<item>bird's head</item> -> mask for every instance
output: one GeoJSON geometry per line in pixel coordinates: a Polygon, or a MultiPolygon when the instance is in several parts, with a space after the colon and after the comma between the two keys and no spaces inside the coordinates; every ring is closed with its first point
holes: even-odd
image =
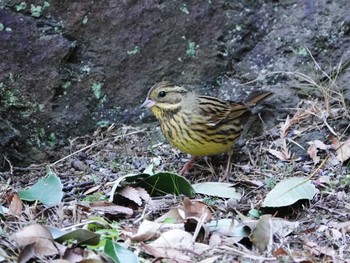
{"type": "Polygon", "coordinates": [[[154,85],[149,91],[146,99],[140,108],[149,108],[157,118],[177,112],[181,109],[182,105],[181,106],[182,101],[186,98],[186,94],[190,93],[186,89],[171,82],[166,81],[162,81],[154,85]]]}

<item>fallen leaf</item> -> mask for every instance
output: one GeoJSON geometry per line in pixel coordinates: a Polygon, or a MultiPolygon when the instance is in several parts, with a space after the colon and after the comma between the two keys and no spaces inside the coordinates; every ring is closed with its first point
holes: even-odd
{"type": "Polygon", "coordinates": [[[282,180],[281,182],[277,183],[275,187],[268,193],[262,205],[264,207],[281,207],[290,205],[302,199],[306,199],[311,200],[314,196],[316,192],[315,186],[311,182],[311,181],[306,178],[302,177],[292,177],[282,180]]]}
{"type": "Polygon", "coordinates": [[[48,206],[54,206],[60,204],[63,197],[63,185],[60,179],[56,174],[52,172],[48,166],[46,176],[40,179],[33,185],[29,189],[23,190],[19,190],[18,193],[22,200],[30,201],[34,201],[38,200],[44,204],[48,206]]]}
{"type": "Polygon", "coordinates": [[[337,155],[336,157],[342,162],[343,162],[347,161],[350,157],[350,140],[348,140],[341,144],[341,145],[336,151],[337,155]]]}
{"type": "Polygon", "coordinates": [[[97,191],[98,190],[103,186],[101,185],[98,185],[94,186],[84,192],[84,195],[88,195],[92,193],[97,191]]]}
{"type": "Polygon", "coordinates": [[[19,216],[22,214],[23,209],[23,205],[22,201],[17,193],[14,193],[11,198],[10,206],[9,207],[8,214],[12,215],[19,216]]]}
{"type": "Polygon", "coordinates": [[[154,247],[154,246],[143,243],[141,243],[141,245],[145,250],[145,252],[155,257],[156,258],[161,258],[167,262],[174,262],[172,261],[166,260],[168,259],[173,260],[178,263],[191,263],[192,261],[190,257],[180,251],[176,249],[166,248],[162,248],[154,247]]]}
{"type": "Polygon", "coordinates": [[[286,154],[276,150],[272,149],[268,149],[268,152],[273,155],[279,159],[283,161],[290,161],[290,157],[286,155],[286,154]]]}
{"type": "Polygon", "coordinates": [[[102,202],[94,202],[90,203],[90,208],[95,211],[97,212],[101,212],[105,214],[118,215],[130,216],[133,214],[133,210],[127,207],[116,205],[112,203],[106,202],[100,201],[102,202]]]}
{"type": "Polygon", "coordinates": [[[18,256],[18,263],[24,263],[28,262],[33,258],[36,256],[35,247],[35,243],[33,243],[28,245],[27,245],[23,247],[20,251],[19,255],[18,256]]]}
{"type": "Polygon", "coordinates": [[[138,205],[140,206],[142,205],[142,201],[139,193],[135,188],[128,186],[125,187],[117,192],[120,195],[128,199],[133,201],[134,202],[138,205]]]}
{"type": "Polygon", "coordinates": [[[336,241],[341,239],[342,238],[342,234],[339,230],[335,229],[330,229],[331,237],[332,235],[333,240],[337,240],[336,241]]]}
{"type": "Polygon", "coordinates": [[[218,182],[206,182],[202,183],[199,183],[191,185],[196,192],[197,193],[224,198],[229,198],[240,199],[242,195],[238,194],[233,186],[232,188],[232,184],[228,183],[218,182]]]}
{"type": "Polygon", "coordinates": [[[144,241],[148,240],[154,236],[158,231],[162,224],[152,221],[144,220],[140,225],[135,235],[131,236],[131,240],[134,241],[144,241]]]}
{"type": "Polygon", "coordinates": [[[65,253],[64,259],[68,261],[69,262],[81,262],[84,258],[84,250],[81,248],[77,247],[73,247],[66,250],[68,251],[65,253]]]}
{"type": "Polygon", "coordinates": [[[54,241],[52,236],[46,228],[39,224],[35,224],[28,226],[17,232],[12,235],[12,238],[21,246],[26,246],[30,245],[29,251],[33,249],[35,256],[46,256],[59,254],[61,255],[65,251],[66,247],[54,241]]]}
{"type": "Polygon", "coordinates": [[[179,229],[174,229],[164,233],[157,239],[150,243],[149,246],[159,249],[164,249],[165,255],[169,249],[174,249],[179,251],[182,250],[187,251],[191,251],[199,255],[203,254],[206,251],[210,249],[210,246],[202,243],[193,242],[193,236],[189,233],[183,230],[179,229]]]}
{"type": "MultiPolygon", "coordinates": [[[[57,237],[55,240],[60,243],[64,243],[65,242],[74,240],[74,244],[77,246],[81,244],[94,246],[98,244],[100,241],[100,235],[87,229],[83,229],[79,228],[63,234],[57,237]]],[[[50,229],[53,230],[53,228],[50,229]]]]}
{"type": "Polygon", "coordinates": [[[275,255],[275,257],[282,256],[288,256],[288,253],[281,247],[279,248],[272,253],[274,257],[275,255]]]}
{"type": "Polygon", "coordinates": [[[281,237],[285,237],[289,235],[291,233],[299,226],[299,222],[298,221],[292,222],[285,219],[274,217],[272,218],[273,234],[276,234],[281,237]]]}
{"type": "Polygon", "coordinates": [[[263,215],[258,221],[255,228],[254,228],[252,233],[250,237],[251,241],[258,250],[261,253],[267,250],[268,252],[272,250],[273,236],[271,215],[263,215]]]}
{"type": "Polygon", "coordinates": [[[184,204],[185,218],[195,218],[198,220],[202,218],[203,222],[209,222],[211,219],[211,213],[208,207],[205,203],[197,201],[192,201],[187,197],[185,197],[183,203],[184,204]]]}
{"type": "Polygon", "coordinates": [[[160,217],[156,219],[156,222],[170,222],[168,221],[175,223],[183,223],[185,220],[185,211],[181,208],[172,208],[166,213],[160,217]]]}
{"type": "Polygon", "coordinates": [[[328,137],[329,140],[331,141],[333,149],[335,149],[335,150],[339,148],[341,144],[340,143],[339,139],[332,134],[331,133],[328,137]]]}
{"type": "Polygon", "coordinates": [[[319,246],[316,242],[305,240],[303,246],[303,248],[311,254],[314,255],[319,256],[324,255],[330,257],[332,260],[332,262],[336,262],[335,257],[335,250],[331,247],[319,246]]]}
{"type": "Polygon", "coordinates": [[[311,143],[310,145],[309,143],[309,146],[307,150],[307,153],[313,161],[316,166],[317,162],[318,164],[320,160],[320,157],[316,154],[318,154],[318,149],[315,145],[311,143]]]}
{"type": "Polygon", "coordinates": [[[318,147],[317,148],[322,150],[326,150],[330,148],[330,146],[323,143],[323,142],[319,140],[315,140],[310,142],[316,146],[314,147],[318,147]]]}
{"type": "Polygon", "coordinates": [[[139,187],[134,188],[136,189],[141,199],[142,199],[147,203],[151,202],[151,200],[150,196],[146,190],[144,188],[140,187],[139,187]]]}
{"type": "Polygon", "coordinates": [[[308,142],[309,147],[308,148],[307,153],[308,153],[310,157],[313,161],[315,165],[320,161],[320,157],[317,154],[319,149],[320,150],[326,150],[330,148],[330,146],[323,143],[323,142],[319,140],[316,140],[308,142]]]}
{"type": "Polygon", "coordinates": [[[334,135],[330,135],[329,138],[331,142],[333,147],[336,151],[336,156],[339,161],[344,163],[346,161],[350,158],[350,139],[347,140],[343,142],[340,142],[338,138],[337,139],[334,135]]]}

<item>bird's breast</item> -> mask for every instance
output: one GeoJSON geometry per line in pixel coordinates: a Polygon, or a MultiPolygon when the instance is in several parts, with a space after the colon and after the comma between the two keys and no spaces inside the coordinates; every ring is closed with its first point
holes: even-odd
{"type": "Polygon", "coordinates": [[[239,136],[242,128],[231,123],[225,123],[213,126],[208,125],[207,120],[203,116],[197,115],[192,111],[182,111],[175,114],[159,119],[162,131],[169,143],[183,152],[196,156],[202,156],[213,155],[225,152],[231,151],[232,146],[239,136]]]}

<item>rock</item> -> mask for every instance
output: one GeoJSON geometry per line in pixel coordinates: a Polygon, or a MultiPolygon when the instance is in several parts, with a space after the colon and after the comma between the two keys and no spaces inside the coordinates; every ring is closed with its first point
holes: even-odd
{"type": "MultiPolygon", "coordinates": [[[[67,138],[90,133],[100,125],[107,123],[139,123],[141,114],[139,107],[151,85],[160,80],[173,80],[181,84],[187,84],[198,92],[235,100],[248,95],[254,88],[272,89],[276,94],[267,104],[269,108],[267,115],[272,121],[278,116],[287,116],[290,107],[294,107],[298,101],[297,93],[305,93],[299,81],[287,74],[265,74],[269,72],[304,72],[317,81],[322,76],[308,52],[307,48],[321,67],[327,71],[329,64],[335,66],[349,57],[350,44],[348,40],[349,28],[348,1],[307,0],[303,1],[202,1],[189,3],[185,1],[152,1],[141,2],[132,0],[118,1],[109,0],[89,1],[51,1],[34,14],[29,1],[24,8],[16,8],[17,1],[4,1],[0,3],[0,94],[1,100],[0,117],[11,128],[7,129],[1,152],[16,164],[24,165],[43,160],[48,161],[59,158],[60,148],[67,144],[67,138]]],[[[346,99],[350,99],[348,74],[341,81],[346,99]]],[[[321,95],[313,89],[312,95],[321,95]]]]}

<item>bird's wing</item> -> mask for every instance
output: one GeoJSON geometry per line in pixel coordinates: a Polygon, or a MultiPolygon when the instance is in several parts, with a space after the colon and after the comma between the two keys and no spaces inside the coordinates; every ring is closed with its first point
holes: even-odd
{"type": "Polygon", "coordinates": [[[258,103],[264,100],[273,94],[270,92],[259,92],[251,95],[244,103],[232,102],[224,101],[213,97],[205,96],[199,96],[198,105],[199,103],[199,113],[205,121],[208,126],[215,126],[226,122],[230,122],[235,119],[240,119],[243,123],[248,119],[251,113],[250,108],[254,107],[258,103]]]}
{"type": "Polygon", "coordinates": [[[230,103],[213,97],[205,96],[200,96],[199,99],[199,108],[198,106],[200,116],[204,119],[205,123],[209,126],[215,126],[221,123],[232,119],[237,118],[249,110],[245,105],[237,103],[231,104],[230,103]]]}

